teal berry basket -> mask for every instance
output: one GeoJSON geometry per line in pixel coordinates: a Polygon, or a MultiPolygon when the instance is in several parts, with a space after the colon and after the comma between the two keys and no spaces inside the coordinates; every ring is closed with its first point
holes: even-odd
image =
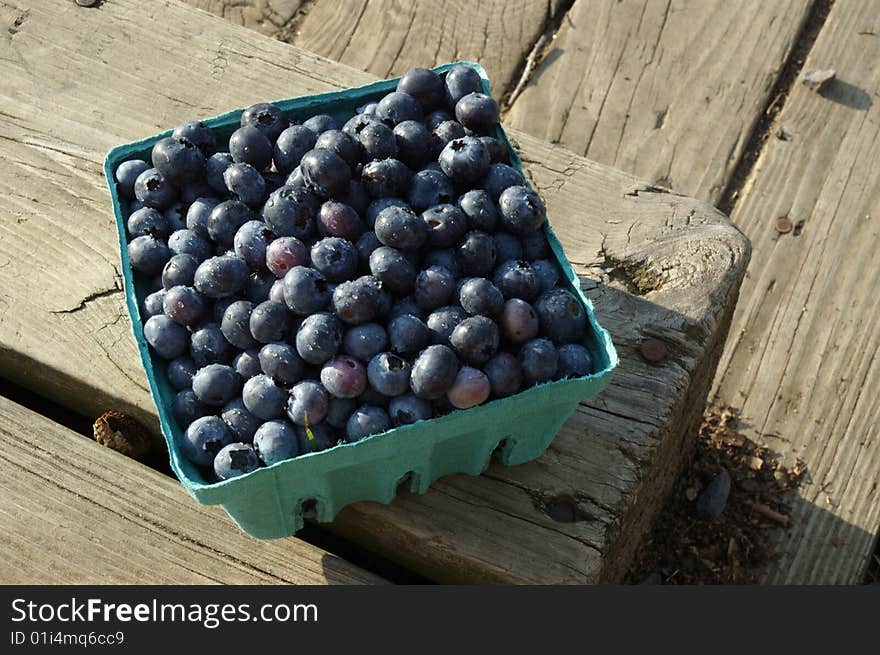
{"type": "MultiPolygon", "coordinates": [[[[327,450],[302,455],[226,481],[210,483],[199,468],[184,458],[179,445],[183,435],[170,410],[175,393],[167,380],[165,362],[152,354],[145,340],[140,306],[148,290],[148,280],[133,274],[127,251],[126,224],[127,213],[117,191],[114,172],[120,163],[133,159],[149,160],[153,143],[171,134],[170,130],[149,138],[115,148],[107,154],[104,166],[116,219],[127,305],[135,337],[175,474],[193,497],[202,504],[221,505],[240,528],[258,539],[287,537],[303,527],[304,502],[313,500],[316,517],[319,522],[330,522],[344,506],[359,501],[392,502],[401,481],[409,474],[412,493],[424,494],[435,480],[454,473],[478,475],[486,469],[497,449],[503,465],[523,464],[540,456],[581,401],[603,391],[619,361],[609,334],[597,323],[591,301],[583,295],[577,278],[548,222],[544,229],[566,284],[587,310],[588,326],[583,342],[592,356],[595,372],[585,377],[544,383],[506,398],[491,401],[483,405],[393,429],[350,444],[341,444],[327,450]]],[[[319,113],[329,113],[342,123],[353,115],[358,106],[377,100],[397,87],[397,78],[341,91],[276,101],[289,118],[300,121],[319,113]]],[[[223,143],[239,125],[242,110],[235,110],[203,121],[223,143]]],[[[472,62],[457,62],[434,68],[441,75],[457,64],[469,65],[481,75],[485,94],[490,94],[489,80],[481,66],[472,62]]],[[[496,137],[507,146],[511,165],[521,172],[521,162],[499,124],[496,137]]]]}

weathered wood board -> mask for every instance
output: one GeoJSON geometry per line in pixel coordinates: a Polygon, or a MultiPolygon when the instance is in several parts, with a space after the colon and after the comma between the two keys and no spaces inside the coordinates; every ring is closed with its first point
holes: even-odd
{"type": "Polygon", "coordinates": [[[630,172],[681,193],[717,203],[745,147],[813,1],[809,0],[782,0],[774,2],[730,2],[726,0],[590,0],[577,0],[565,17],[545,59],[506,117],[512,126],[598,161],[630,172]]]}
{"type": "Polygon", "coordinates": [[[236,0],[185,0],[189,3],[289,43],[383,78],[398,75],[415,66],[431,66],[457,60],[479,61],[488,72],[493,82],[493,93],[497,98],[514,87],[522,63],[552,17],[560,10],[561,0],[486,0],[481,2],[421,0],[402,2],[391,0],[320,0],[304,3],[294,0],[259,0],[244,5],[236,0]],[[278,18],[291,17],[281,23],[278,18]]]}
{"type": "Polygon", "coordinates": [[[294,538],[256,543],[238,530],[219,508],[198,506],[176,481],[91,441],[0,396],[0,554],[4,564],[0,573],[0,584],[373,584],[382,579],[322,550],[294,538]]]}
{"type": "Polygon", "coordinates": [[[783,128],[788,139],[769,138],[732,216],[752,239],[755,250],[716,381],[716,400],[740,408],[747,434],[766,443],[790,462],[800,457],[809,471],[793,507],[793,528],[781,539],[782,557],[767,574],[767,581],[778,583],[859,583],[880,526],[880,405],[877,391],[880,387],[880,328],[880,144],[880,15],[874,2],[839,2],[834,5],[804,67],[837,70],[837,79],[820,94],[796,83],[771,129],[783,128]],[[787,217],[795,229],[781,235],[775,227],[778,217],[787,217]]]}
{"type": "MultiPolygon", "coordinates": [[[[390,506],[362,503],[345,510],[331,527],[422,573],[443,581],[586,582],[619,579],[676,473],[704,404],[749,252],[748,241],[721,214],[705,204],[654,188],[627,175],[515,132],[528,174],[546,199],[551,220],[621,354],[622,364],[609,390],[574,413],[544,458],[513,469],[494,466],[482,477],[455,476],[439,482],[424,496],[403,496],[390,506]],[[650,364],[638,354],[641,342],[649,336],[666,342],[669,356],[650,364]]],[[[153,415],[118,286],[118,260],[112,216],[99,166],[108,148],[192,118],[263,100],[364,83],[374,78],[264,37],[170,0],[148,4],[119,0],[92,11],[42,0],[5,1],[0,52],[7,74],[0,92],[0,150],[7,163],[0,171],[0,281],[5,310],[0,321],[0,372],[92,414],[110,407],[136,408],[147,418],[153,415]]]]}

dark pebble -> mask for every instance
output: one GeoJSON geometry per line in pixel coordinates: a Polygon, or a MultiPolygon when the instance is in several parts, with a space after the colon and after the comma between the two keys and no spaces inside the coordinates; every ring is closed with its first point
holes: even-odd
{"type": "Polygon", "coordinates": [[[702,491],[697,499],[696,506],[697,513],[700,517],[708,519],[714,519],[719,517],[724,510],[729,496],[731,485],[731,478],[728,472],[723,468],[702,491]]]}

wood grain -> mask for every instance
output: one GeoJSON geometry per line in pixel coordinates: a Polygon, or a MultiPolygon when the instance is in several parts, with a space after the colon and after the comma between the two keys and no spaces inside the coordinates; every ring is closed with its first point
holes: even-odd
{"type": "Polygon", "coordinates": [[[778,2],[729,2],[725,0],[590,0],[577,0],[566,16],[546,56],[527,87],[515,101],[506,119],[512,126],[585,155],[591,159],[625,170],[687,195],[717,203],[771,91],[813,0],[782,0],[778,2]]]}
{"type": "MultiPolygon", "coordinates": [[[[528,173],[547,201],[552,222],[620,352],[623,362],[608,391],[576,411],[544,458],[517,468],[492,467],[486,476],[445,478],[424,496],[404,496],[389,506],[363,503],[349,507],[331,527],[439,581],[588,582],[619,579],[686,454],[688,440],[703,405],[748,256],[748,242],[722,215],[707,205],[660,189],[522,134],[514,134],[528,173]],[[671,352],[665,361],[650,365],[637,354],[646,335],[665,340],[671,352]],[[575,522],[556,522],[547,508],[558,495],[572,498],[575,522]]],[[[120,294],[113,290],[118,263],[111,211],[98,166],[108,148],[187,120],[262,100],[366,83],[374,78],[170,1],[144,4],[118,0],[92,13],[42,0],[29,0],[24,21],[0,50],[8,75],[0,91],[0,148],[8,164],[0,169],[0,190],[15,190],[16,196],[0,196],[0,288],[9,308],[0,324],[0,370],[6,375],[27,375],[28,384],[62,401],[94,413],[110,404],[136,407],[153,417],[120,294]],[[59,260],[65,275],[30,255],[38,250],[59,260]],[[64,247],[51,242],[54,234],[63,234],[64,247]]]]}
{"type": "Polygon", "coordinates": [[[175,480],[142,466],[0,396],[0,518],[4,527],[0,534],[0,554],[4,563],[0,577],[1,584],[376,584],[384,581],[337,557],[294,538],[257,542],[239,531],[219,508],[198,506],[175,480]]]}
{"type": "Polygon", "coordinates": [[[838,79],[819,94],[798,83],[791,92],[771,131],[783,128],[791,138],[768,140],[732,216],[753,240],[755,251],[716,382],[716,400],[740,408],[749,435],[768,444],[790,463],[800,457],[809,473],[792,506],[793,528],[781,539],[782,557],[766,575],[769,583],[859,583],[880,526],[880,406],[876,389],[880,388],[878,271],[880,267],[880,68],[880,23],[874,2],[839,2],[834,5],[803,68],[836,68],[838,79]],[[796,228],[785,235],[775,231],[776,218],[787,216],[796,228]]]}
{"type": "Polygon", "coordinates": [[[188,4],[222,17],[235,23],[273,37],[278,38],[290,28],[298,11],[303,4],[303,0],[185,0],[188,4]]]}

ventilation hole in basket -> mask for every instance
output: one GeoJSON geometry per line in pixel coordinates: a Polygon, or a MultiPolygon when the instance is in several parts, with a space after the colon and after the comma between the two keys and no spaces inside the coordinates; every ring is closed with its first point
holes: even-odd
{"type": "Polygon", "coordinates": [[[559,495],[545,501],[544,508],[547,514],[554,520],[558,522],[568,523],[572,523],[582,519],[576,500],[570,496],[566,495],[559,495]]]}
{"type": "Polygon", "coordinates": [[[302,507],[302,514],[304,519],[315,519],[317,515],[316,508],[317,504],[315,499],[314,498],[303,501],[301,505],[302,507]]]}
{"type": "Polygon", "coordinates": [[[492,456],[499,459],[503,451],[507,446],[509,438],[504,438],[499,442],[493,451],[492,456]]]}
{"type": "Polygon", "coordinates": [[[399,495],[404,492],[408,491],[412,480],[414,475],[414,471],[410,471],[406,473],[398,480],[396,488],[396,494],[399,495]]]}

